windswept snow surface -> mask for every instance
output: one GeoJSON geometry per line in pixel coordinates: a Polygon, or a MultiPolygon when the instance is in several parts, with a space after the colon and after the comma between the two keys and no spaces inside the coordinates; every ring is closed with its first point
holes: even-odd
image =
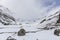
{"type": "Polygon", "coordinates": [[[0,40],[5,40],[8,39],[6,38],[10,36],[10,35],[14,38],[18,40],[38,40],[36,39],[41,40],[60,40],[60,36],[58,36],[54,35],[54,29],[52,30],[48,30],[40,31],[36,33],[27,33],[25,36],[21,36],[13,35],[7,33],[4,34],[0,34],[0,40]]]}

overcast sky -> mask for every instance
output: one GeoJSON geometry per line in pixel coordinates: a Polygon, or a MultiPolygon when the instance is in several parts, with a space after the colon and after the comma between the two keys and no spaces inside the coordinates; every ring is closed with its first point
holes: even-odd
{"type": "Polygon", "coordinates": [[[60,6],[60,0],[1,0],[0,3],[0,5],[2,5],[8,8],[10,8],[8,9],[15,13],[12,14],[17,18],[19,18],[28,19],[26,20],[30,19],[31,20],[35,18],[39,18],[43,17],[49,13],[46,12],[48,12],[53,8],[60,6]]]}

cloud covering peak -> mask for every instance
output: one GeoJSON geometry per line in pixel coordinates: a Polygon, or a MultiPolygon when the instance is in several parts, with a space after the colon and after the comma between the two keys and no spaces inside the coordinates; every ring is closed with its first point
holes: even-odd
{"type": "Polygon", "coordinates": [[[49,11],[52,11],[50,10],[56,7],[60,6],[60,0],[1,0],[0,3],[2,5],[8,8],[12,11],[16,13],[14,13],[15,18],[22,18],[28,20],[33,20],[35,18],[41,18],[47,15],[49,11]]]}

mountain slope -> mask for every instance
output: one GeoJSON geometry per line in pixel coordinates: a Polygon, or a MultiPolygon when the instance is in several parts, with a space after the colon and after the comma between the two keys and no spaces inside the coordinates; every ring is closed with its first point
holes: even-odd
{"type": "Polygon", "coordinates": [[[15,18],[8,14],[12,14],[11,13],[8,8],[6,8],[0,5],[0,23],[2,23],[4,25],[14,24],[13,23],[15,24],[16,21],[15,18]]]}

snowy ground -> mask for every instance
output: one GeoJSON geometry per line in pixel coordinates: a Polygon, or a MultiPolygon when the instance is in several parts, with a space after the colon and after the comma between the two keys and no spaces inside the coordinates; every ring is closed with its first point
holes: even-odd
{"type": "MultiPolygon", "coordinates": [[[[36,39],[41,40],[60,40],[60,37],[55,35],[54,34],[54,30],[56,29],[51,29],[53,30],[45,30],[34,33],[26,33],[26,35],[25,36],[21,36],[13,35],[12,36],[16,39],[19,40],[38,40],[36,39]]],[[[10,36],[12,34],[5,33],[4,34],[0,34],[0,40],[6,40],[8,36],[10,36]]]]}

